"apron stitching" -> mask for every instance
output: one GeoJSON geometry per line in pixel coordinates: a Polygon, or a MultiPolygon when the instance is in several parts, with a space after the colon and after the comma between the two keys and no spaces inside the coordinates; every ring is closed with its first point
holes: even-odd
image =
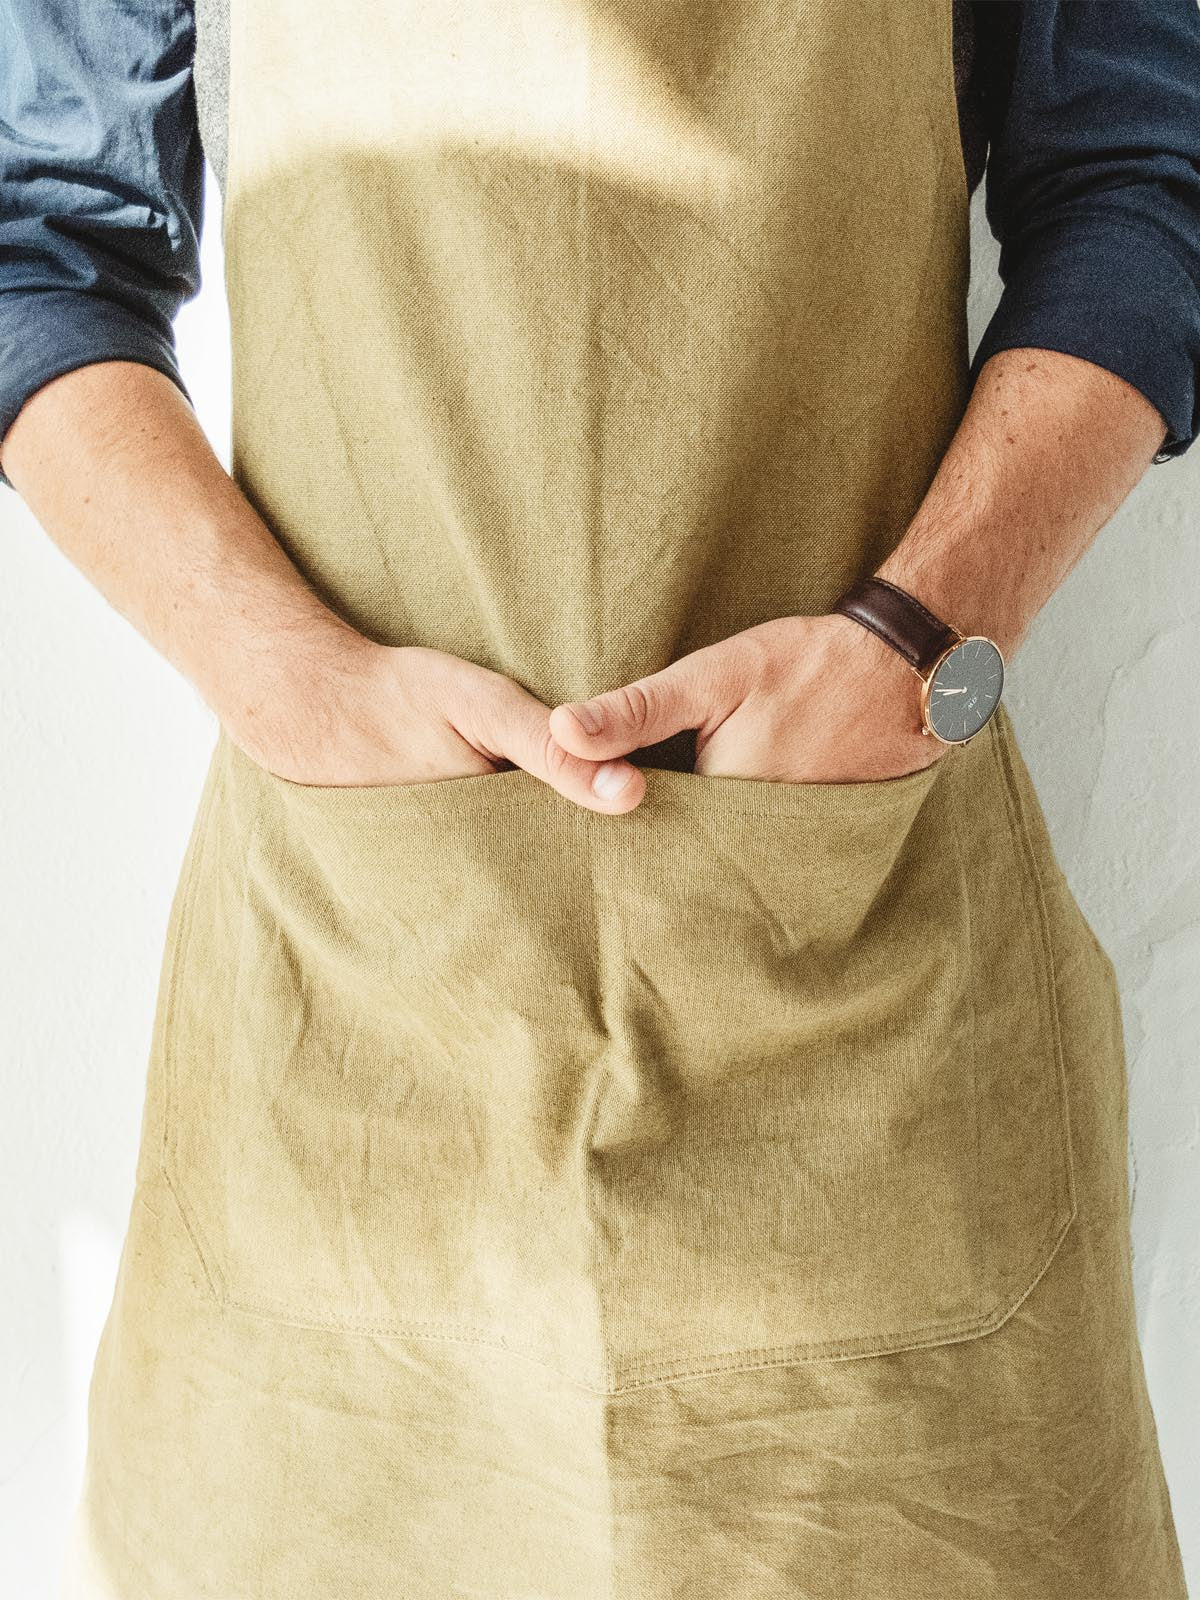
{"type": "Polygon", "coordinates": [[[162,1174],[173,1201],[193,1248],[212,1299],[219,1306],[225,1303],[221,1292],[216,1283],[211,1269],[192,1222],[190,1210],[184,1203],[176,1182],[169,1168],[162,1167],[162,1174]]]}
{"type": "MultiPolygon", "coordinates": [[[[599,1333],[600,1353],[601,1393],[612,1392],[613,1366],[606,1341],[606,1315],[597,1273],[595,1206],[595,1181],[590,1162],[595,1133],[600,1120],[601,1104],[605,1086],[604,1069],[602,1064],[597,1072],[588,1122],[584,1131],[583,1160],[584,1182],[584,1216],[589,1244],[590,1281],[599,1333]]],[[[597,823],[594,815],[585,819],[585,836],[587,843],[587,861],[591,895],[595,985],[595,1000],[602,1037],[607,1045],[611,1037],[604,997],[604,918],[608,908],[596,892],[595,856],[597,823]]],[[[619,841],[614,841],[613,849],[619,848],[619,841]]]]}
{"type": "Polygon", "coordinates": [[[208,1253],[201,1243],[197,1228],[171,1166],[176,1153],[175,1135],[177,1108],[175,1046],[175,1021],[179,986],[190,944],[196,897],[195,887],[201,863],[207,856],[213,830],[218,792],[223,788],[224,771],[213,768],[203,801],[203,807],[196,838],[183,881],[179,924],[171,955],[171,973],[167,997],[162,1047],[164,1078],[163,1136],[160,1147],[159,1168],[193,1248],[213,1300],[220,1305],[222,1297],[208,1253]]]}
{"type": "MultiPolygon", "coordinates": [[[[282,1305],[289,1314],[281,1320],[319,1332],[350,1331],[384,1337],[408,1335],[440,1342],[492,1349],[525,1360],[553,1372],[579,1390],[601,1396],[616,1395],[692,1378],[814,1364],[827,1361],[866,1360],[959,1342],[997,1330],[1017,1310],[1047,1270],[1069,1225],[1068,1219],[1035,1278],[1011,1305],[1004,1305],[975,1321],[937,1329],[938,1337],[916,1338],[880,1349],[860,1350],[852,1344],[831,1348],[785,1345],[751,1350],[703,1365],[653,1368],[611,1385],[598,1385],[543,1355],[536,1347],[516,1346],[494,1337],[434,1328],[427,1324],[381,1324],[352,1319],[322,1320],[282,1305]]],[[[222,1306],[275,1323],[281,1319],[263,1305],[233,1296],[221,1302],[222,1306]]]]}
{"type": "MultiPolygon", "coordinates": [[[[966,967],[968,978],[967,1004],[970,1018],[970,1065],[972,1085],[972,1113],[974,1144],[977,1160],[981,1167],[983,1154],[979,1114],[978,1014],[976,1002],[977,942],[975,931],[975,912],[962,836],[962,827],[958,806],[950,805],[951,832],[957,872],[966,920],[967,938],[966,967]]],[[[982,1270],[978,1208],[975,1214],[975,1236],[976,1258],[973,1264],[976,1275],[982,1270]]]]}
{"type": "Polygon", "coordinates": [[[495,1335],[472,1332],[469,1324],[403,1323],[379,1323],[351,1318],[324,1319],[306,1313],[264,1294],[258,1302],[231,1296],[222,1305],[246,1315],[256,1316],[276,1325],[281,1321],[322,1333],[345,1331],[382,1337],[411,1336],[441,1343],[459,1344],[491,1349],[516,1357],[553,1372],[568,1382],[590,1393],[602,1395],[619,1391],[595,1384],[552,1359],[538,1347],[512,1344],[495,1335]],[[283,1316],[270,1309],[263,1301],[277,1304],[283,1316]]]}
{"type": "Polygon", "coordinates": [[[553,1371],[590,1393],[614,1394],[675,1380],[715,1373],[756,1370],[831,1360],[864,1359],[955,1342],[996,1329],[1016,1310],[1047,1269],[1073,1217],[1073,1212],[1060,1227],[1057,1220],[1038,1243],[1041,1250],[1059,1227],[1058,1237],[1036,1276],[1011,1303],[1003,1302],[978,1318],[951,1325],[932,1324],[914,1330],[902,1343],[863,1349],[862,1344],[873,1344],[879,1335],[835,1345],[784,1344],[729,1352],[726,1359],[716,1358],[701,1365],[666,1363],[646,1366],[631,1362],[634,1372],[624,1381],[600,1387],[549,1358],[535,1346],[518,1346],[466,1324],[423,1322],[384,1323],[348,1317],[320,1318],[264,1293],[256,1301],[241,1297],[228,1297],[223,1305],[276,1321],[280,1312],[291,1323],[326,1331],[347,1330],[387,1337],[408,1334],[419,1338],[491,1348],[513,1354],[553,1371]],[[926,1332],[937,1337],[922,1338],[926,1332]]]}
{"type": "Polygon", "coordinates": [[[1041,870],[1033,839],[1033,820],[1025,807],[1010,745],[1010,725],[1001,709],[1001,720],[994,720],[991,751],[1001,771],[1011,834],[1026,863],[1027,873],[1020,874],[1026,922],[1042,952],[1043,961],[1035,964],[1044,1017],[1053,1039],[1060,1126],[1060,1151],[1068,1205],[1067,1221],[1063,1231],[1077,1215],[1078,1200],[1071,1132],[1069,1095],[1058,1005],[1055,955],[1049,927],[1041,870]]]}
{"type": "MultiPolygon", "coordinates": [[[[598,1334],[600,1368],[598,1382],[564,1374],[586,1392],[606,1401],[618,1391],[614,1381],[614,1369],[607,1344],[605,1307],[598,1273],[593,1203],[595,1188],[590,1161],[606,1083],[603,1057],[596,1077],[589,1117],[583,1132],[584,1222],[589,1244],[589,1284],[598,1334]]],[[[605,919],[612,917],[607,891],[603,900],[597,895],[595,854],[601,823],[594,813],[583,818],[589,882],[591,887],[594,993],[603,1039],[607,1045],[611,1036],[605,1000],[604,975],[602,969],[605,919]]],[[[604,1433],[604,1500],[608,1530],[605,1548],[608,1565],[604,1586],[610,1599],[615,1595],[620,1509],[617,1502],[617,1486],[611,1466],[612,1414],[606,1404],[602,1422],[604,1433]]],[[[614,838],[607,848],[605,887],[610,886],[613,855],[620,849],[620,838],[614,838]]]]}
{"type": "MultiPolygon", "coordinates": [[[[1001,1325],[1025,1297],[1029,1288],[1023,1288],[1018,1299],[1010,1304],[1004,1302],[978,1317],[947,1325],[940,1323],[931,1324],[911,1330],[898,1345],[888,1344],[883,1348],[859,1349],[860,1344],[874,1345],[881,1335],[868,1335],[860,1339],[826,1345],[800,1343],[763,1347],[746,1351],[749,1365],[786,1365],[835,1359],[867,1359],[908,1349],[959,1341],[975,1332],[985,1332],[1001,1325]],[[924,1338],[926,1333],[937,1337],[924,1338]]],[[[635,1385],[642,1381],[653,1381],[652,1375],[681,1377],[719,1371],[740,1370],[740,1352],[730,1352],[730,1360],[700,1367],[667,1368],[650,1366],[644,1369],[645,1377],[632,1380],[635,1385]]],[[[1059,1225],[1056,1221],[1039,1242],[1039,1250],[1053,1237],[1059,1225]]]]}
{"type": "Polygon", "coordinates": [[[590,1393],[613,1394],[675,1380],[718,1373],[755,1370],[830,1360],[866,1359],[955,1342],[996,1329],[1016,1310],[1045,1272],[1073,1218],[1074,1212],[1060,1226],[1057,1220],[1038,1243],[1041,1250],[1059,1229],[1054,1245],[1034,1279],[1011,1304],[1002,1303],[980,1317],[947,1326],[932,1324],[914,1330],[903,1343],[864,1350],[859,1345],[875,1341],[878,1335],[831,1346],[790,1344],[754,1348],[697,1366],[670,1362],[647,1366],[623,1382],[605,1386],[593,1384],[545,1355],[535,1346],[519,1346],[464,1324],[411,1321],[391,1324],[341,1316],[324,1318],[306,1313],[286,1302],[264,1293],[253,1300],[235,1295],[220,1301],[224,1306],[275,1321],[279,1315],[268,1307],[275,1305],[289,1323],[324,1331],[349,1330],[383,1337],[409,1335],[433,1340],[491,1348],[519,1356],[555,1372],[590,1393]],[[922,1338],[923,1333],[934,1333],[938,1337],[922,1338]]]}

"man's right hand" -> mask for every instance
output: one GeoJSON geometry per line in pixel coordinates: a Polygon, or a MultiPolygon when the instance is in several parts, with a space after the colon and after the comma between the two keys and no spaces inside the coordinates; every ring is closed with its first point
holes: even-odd
{"type": "Polygon", "coordinates": [[[646,781],[637,766],[626,760],[586,760],[562,750],[549,731],[549,708],[507,676],[432,648],[380,646],[358,636],[323,667],[319,683],[302,682],[294,694],[280,694],[278,684],[259,702],[248,705],[227,732],[248,755],[277,776],[311,786],[399,785],[495,772],[508,765],[523,768],[576,803],[607,814],[631,810],[642,797],[646,781]]]}
{"type": "Polygon", "coordinates": [[[3,438],[3,470],[59,548],[152,645],[194,684],[238,747],[276,775],[313,786],[400,784],[496,772],[501,763],[521,767],[581,806],[607,813],[630,811],[642,798],[646,779],[632,762],[582,759],[561,749],[549,733],[549,708],[504,675],[431,648],[383,646],[367,639],[323,603],[214,454],[187,400],[169,377],[137,361],[102,361],[69,370],[31,395],[3,438]],[[615,796],[592,788],[614,772],[628,779],[615,796]]]}

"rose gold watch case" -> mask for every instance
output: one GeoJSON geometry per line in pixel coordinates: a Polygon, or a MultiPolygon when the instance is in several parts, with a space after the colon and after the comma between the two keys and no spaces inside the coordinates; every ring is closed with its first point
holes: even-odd
{"type": "Polygon", "coordinates": [[[995,650],[1000,659],[1002,671],[1007,667],[1003,655],[994,640],[982,635],[959,636],[942,652],[926,675],[921,674],[917,668],[912,669],[922,681],[920,704],[922,733],[932,736],[944,744],[966,746],[984,728],[994,715],[999,702],[999,696],[982,725],[966,738],[955,740],[946,739],[932,727],[929,717],[929,706],[933,683],[944,661],[965,643],[976,641],[987,643],[995,650]]]}

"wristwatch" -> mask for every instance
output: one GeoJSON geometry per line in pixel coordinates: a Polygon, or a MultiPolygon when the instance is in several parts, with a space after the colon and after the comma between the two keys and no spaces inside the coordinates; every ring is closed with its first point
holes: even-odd
{"type": "Polygon", "coordinates": [[[932,734],[944,743],[966,745],[986,724],[999,706],[1004,680],[1004,660],[995,642],[983,635],[964,635],[928,610],[914,595],[885,579],[873,576],[856,581],[835,603],[832,609],[859,622],[897,652],[921,680],[920,709],[923,734],[932,734]]]}

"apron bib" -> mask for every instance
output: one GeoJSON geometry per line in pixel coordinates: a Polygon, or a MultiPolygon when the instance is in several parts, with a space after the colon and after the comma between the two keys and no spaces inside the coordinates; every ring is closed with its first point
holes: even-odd
{"type": "MultiPolygon", "coordinates": [[[[1073,904],[1053,900],[1062,877],[1006,710],[970,745],[912,776],[876,782],[800,784],[696,775],[685,739],[645,753],[646,799],[621,818],[584,811],[521,770],[393,786],[330,789],[280,780],[220,736],[172,912],[148,1088],[138,1187],[178,1207],[174,1259],[227,1342],[191,1369],[199,1386],[273,1348],[296,1386],[386,1348],[389,1370],[456,1371],[476,1400],[440,1433],[439,1481],[512,1392],[632,1418],[686,1378],[768,1382],[769,1369],[846,1370],[865,1359],[981,1340],[1011,1319],[1070,1235],[1079,1208],[1055,959],[1083,950],[1106,1018],[1112,974],[1073,904]]],[[[224,244],[233,338],[233,475],[327,604],[378,641],[445,649],[511,676],[548,704],[605,690],[769,617],[823,610],[903,536],[961,415],[967,394],[968,203],[954,96],[950,4],[774,4],[767,0],[400,0],[355,7],[233,0],[224,244]]],[[[645,1545],[644,1564],[614,1565],[600,1472],[570,1502],[591,1509],[569,1565],[528,1506],[485,1514],[487,1476],[456,1492],[459,1542],[409,1482],[404,1594],[646,1598],[699,1533],[645,1545]]],[[[231,1417],[234,1492],[265,1508],[268,1452],[231,1417]]],[[[370,1537],[358,1532],[339,1587],[238,1589],[237,1594],[375,1594],[370,1537]]],[[[708,1565],[673,1593],[772,1596],[708,1565]]],[[[558,1485],[621,1450],[583,1429],[558,1485]]],[[[349,1457],[318,1437],[299,1481],[340,1479],[349,1457]]],[[[915,1566],[913,1596],[985,1591],[939,1589],[915,1566]]]]}

